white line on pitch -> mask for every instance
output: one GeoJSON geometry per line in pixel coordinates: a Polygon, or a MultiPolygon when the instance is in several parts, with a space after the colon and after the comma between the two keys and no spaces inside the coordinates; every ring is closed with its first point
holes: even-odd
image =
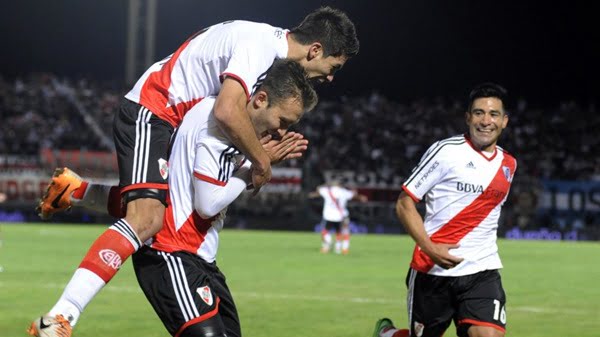
{"type": "MultiPolygon", "coordinates": [[[[331,302],[369,303],[382,304],[397,304],[400,306],[404,305],[404,299],[395,300],[374,298],[356,297],[322,296],[313,295],[309,296],[305,294],[278,294],[251,292],[237,291],[233,293],[234,297],[283,300],[293,300],[331,302]]],[[[561,313],[575,315],[587,315],[588,311],[565,308],[561,309],[526,306],[516,306],[518,307],[509,306],[507,310],[511,311],[524,312],[536,314],[561,313]]],[[[129,293],[142,292],[140,288],[136,286],[108,285],[104,291],[117,292],[127,292],[129,293]]],[[[48,283],[44,283],[41,287],[49,289],[63,289],[66,284],[48,283]]],[[[7,286],[6,282],[0,282],[0,288],[7,286]]]]}

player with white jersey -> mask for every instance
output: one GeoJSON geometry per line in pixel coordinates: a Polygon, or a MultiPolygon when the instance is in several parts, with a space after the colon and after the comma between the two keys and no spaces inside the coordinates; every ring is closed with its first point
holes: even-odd
{"type": "Polygon", "coordinates": [[[504,336],[506,324],[505,295],[498,270],[502,268],[497,245],[497,231],[501,208],[507,197],[517,164],[515,158],[498,146],[497,141],[508,122],[508,116],[505,110],[506,90],[497,84],[485,83],[471,91],[466,120],[469,130],[467,134],[453,137],[436,142],[430,147],[405,183],[396,207],[398,217],[416,243],[407,279],[408,295],[409,332],[395,329],[389,319],[378,320],[374,336],[385,337],[416,336],[420,337],[441,336],[454,320],[458,337],[504,336]],[[424,199],[427,205],[424,220],[417,211],[416,204],[424,199]]]}
{"type": "Polygon", "coordinates": [[[349,211],[347,207],[348,200],[356,199],[364,202],[367,200],[366,196],[360,194],[355,190],[348,189],[342,186],[337,181],[333,181],[328,184],[320,186],[313,192],[309,193],[309,199],[320,196],[323,200],[322,218],[325,223],[321,235],[322,239],[321,252],[327,254],[330,250],[333,242],[331,232],[335,232],[336,237],[335,244],[335,253],[349,254],[350,233],[349,222],[349,211]]]}
{"type": "Polygon", "coordinates": [[[114,121],[114,137],[117,154],[120,181],[118,187],[90,183],[66,168],[56,170],[50,185],[38,205],[38,212],[44,220],[53,214],[70,208],[73,203],[102,210],[108,209],[110,213],[120,219],[98,238],[90,248],[56,305],[48,313],[32,324],[31,333],[36,336],[47,335],[68,334],[84,308],[117,272],[121,264],[161,229],[167,200],[168,153],[171,137],[188,111],[207,97],[216,96],[214,111],[216,121],[227,137],[252,163],[251,175],[255,193],[271,178],[271,160],[255,136],[245,105],[258,82],[276,59],[285,58],[299,63],[315,82],[333,81],[334,73],[342,67],[348,59],[357,53],[359,46],[354,25],[344,12],[324,6],[311,13],[296,27],[289,30],[249,21],[230,21],[214,25],[197,33],[182,44],[173,54],[151,66],[126,96],[114,121]]]}
{"type": "MultiPolygon", "coordinates": [[[[138,281],[148,299],[172,336],[226,336],[230,337],[241,336],[239,317],[224,276],[217,267],[216,259],[219,242],[219,233],[223,226],[226,209],[251,182],[250,163],[229,141],[216,122],[213,110],[216,100],[213,96],[200,101],[185,117],[174,140],[169,161],[170,174],[168,203],[165,214],[163,228],[154,236],[151,244],[132,256],[138,281]]],[[[258,136],[273,135],[284,138],[263,143],[273,162],[278,162],[290,154],[302,154],[296,150],[300,145],[304,150],[307,142],[294,133],[283,134],[287,128],[298,121],[305,110],[311,110],[316,103],[316,96],[301,67],[296,62],[279,60],[273,65],[265,80],[252,97],[247,110],[258,136]]]]}

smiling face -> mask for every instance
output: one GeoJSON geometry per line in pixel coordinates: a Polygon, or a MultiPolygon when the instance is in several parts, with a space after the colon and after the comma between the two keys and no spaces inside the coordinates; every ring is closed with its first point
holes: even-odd
{"type": "Polygon", "coordinates": [[[300,62],[311,80],[321,83],[326,82],[332,82],[336,72],[341,69],[348,59],[346,56],[324,56],[323,47],[318,43],[313,43],[308,50],[308,56],[302,60],[300,62]]]}
{"type": "Polygon", "coordinates": [[[266,92],[262,91],[258,91],[252,98],[248,104],[247,108],[257,136],[260,138],[268,133],[276,137],[280,137],[284,135],[289,127],[298,122],[303,114],[304,110],[300,100],[296,97],[290,97],[282,100],[275,104],[269,105],[268,96],[266,92]]]}
{"type": "Polygon", "coordinates": [[[474,100],[469,111],[466,112],[466,123],[469,128],[469,133],[471,141],[476,148],[482,151],[486,151],[490,152],[494,150],[498,139],[508,122],[508,117],[505,112],[503,104],[501,100],[495,97],[482,97],[474,100]]]}

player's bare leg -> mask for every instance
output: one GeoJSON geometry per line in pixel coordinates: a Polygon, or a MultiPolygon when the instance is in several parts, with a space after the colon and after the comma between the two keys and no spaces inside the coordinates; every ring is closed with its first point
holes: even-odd
{"type": "Polygon", "coordinates": [[[481,326],[471,325],[473,326],[469,327],[468,332],[469,337],[504,337],[505,333],[501,331],[492,327],[485,326],[481,326]]]}
{"type": "Polygon", "coordinates": [[[325,253],[323,254],[329,253],[332,241],[331,233],[325,227],[321,232],[322,242],[321,249],[321,253],[325,253]]]}

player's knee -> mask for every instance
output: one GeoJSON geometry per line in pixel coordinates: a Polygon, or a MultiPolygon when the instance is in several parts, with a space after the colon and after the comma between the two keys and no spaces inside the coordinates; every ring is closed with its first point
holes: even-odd
{"type": "Polygon", "coordinates": [[[145,241],[157,233],[162,227],[165,207],[163,203],[160,199],[160,195],[155,192],[160,190],[158,190],[135,190],[127,193],[125,199],[127,203],[127,211],[126,220],[134,230],[142,242],[145,241]],[[147,193],[142,192],[147,191],[147,193]]]}
{"type": "Polygon", "coordinates": [[[181,337],[227,337],[226,329],[220,317],[218,315],[210,318],[201,322],[199,322],[188,327],[182,332],[181,337]]]}

